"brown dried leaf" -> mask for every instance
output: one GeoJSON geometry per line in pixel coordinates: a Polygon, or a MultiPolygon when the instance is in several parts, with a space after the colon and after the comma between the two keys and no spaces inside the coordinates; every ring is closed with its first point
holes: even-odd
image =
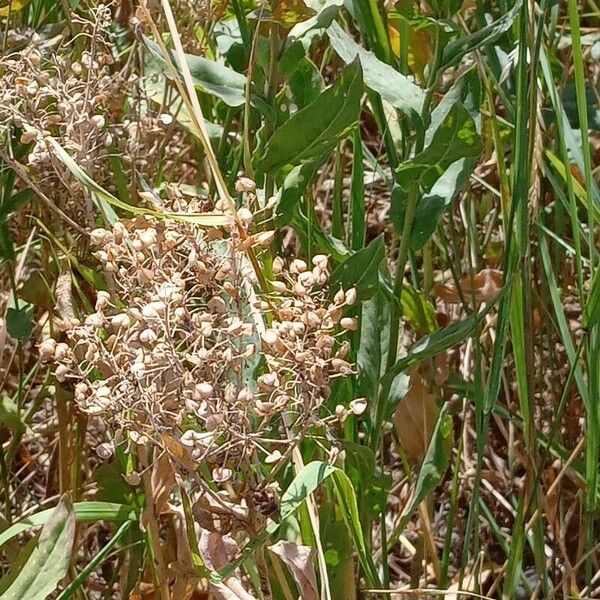
{"type": "Polygon", "coordinates": [[[276,544],[269,546],[269,550],[279,557],[289,568],[297,584],[300,596],[304,600],[317,600],[318,598],[316,577],[312,560],[314,553],[314,548],[280,540],[276,544]]]}
{"type": "Polygon", "coordinates": [[[195,471],[198,467],[198,463],[192,459],[189,452],[183,444],[168,434],[163,434],[162,437],[163,444],[170,454],[175,460],[180,462],[187,468],[192,471],[195,471]]]}
{"type": "Polygon", "coordinates": [[[172,465],[167,453],[155,447],[154,454],[154,459],[151,476],[151,487],[156,513],[160,514],[166,506],[173,488],[176,484],[175,473],[172,465]]]}
{"type": "MultiPolygon", "coordinates": [[[[471,277],[467,276],[461,279],[460,286],[467,301],[474,296],[477,302],[488,302],[494,298],[501,290],[502,284],[503,273],[497,269],[484,269],[474,276],[471,281],[471,277]]],[[[450,303],[456,303],[461,302],[457,287],[450,284],[436,284],[433,289],[434,295],[450,303]]]]}
{"type": "Polygon", "coordinates": [[[430,392],[426,383],[423,378],[417,371],[411,374],[409,390],[396,409],[394,416],[394,425],[402,447],[410,461],[417,463],[421,462],[425,456],[435,426],[438,413],[438,406],[434,395],[430,392]]]}
{"type": "MultiPolygon", "coordinates": [[[[212,570],[217,570],[223,567],[231,561],[239,553],[239,547],[233,538],[228,535],[221,535],[215,532],[210,532],[202,530],[199,542],[199,549],[203,560],[208,568],[212,570]]],[[[214,597],[223,600],[256,600],[255,597],[246,591],[241,583],[236,577],[233,576],[228,578],[222,583],[217,584],[213,583],[210,584],[211,591],[214,597]]]]}

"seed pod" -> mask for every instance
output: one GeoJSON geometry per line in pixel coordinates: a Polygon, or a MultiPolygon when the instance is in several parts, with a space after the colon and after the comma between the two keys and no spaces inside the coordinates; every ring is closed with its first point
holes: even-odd
{"type": "Polygon", "coordinates": [[[355,318],[345,317],[340,320],[340,326],[344,329],[348,331],[356,331],[358,328],[358,320],[355,318]]]}

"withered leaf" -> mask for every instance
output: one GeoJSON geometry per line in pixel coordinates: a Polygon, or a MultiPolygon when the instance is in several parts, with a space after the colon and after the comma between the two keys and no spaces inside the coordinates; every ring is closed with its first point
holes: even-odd
{"type": "Polygon", "coordinates": [[[304,600],[317,600],[318,598],[316,577],[312,560],[314,553],[314,548],[309,547],[286,541],[280,540],[276,544],[269,546],[269,550],[279,557],[289,568],[296,582],[300,596],[304,600]]]}
{"type": "Polygon", "coordinates": [[[414,463],[420,463],[425,457],[436,422],[437,416],[439,411],[435,397],[430,391],[424,379],[417,371],[411,374],[409,390],[399,404],[394,414],[394,424],[401,445],[409,460],[414,463]]]}

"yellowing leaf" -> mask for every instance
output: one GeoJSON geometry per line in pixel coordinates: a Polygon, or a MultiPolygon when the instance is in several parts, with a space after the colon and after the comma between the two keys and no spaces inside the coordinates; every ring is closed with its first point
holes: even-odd
{"type": "Polygon", "coordinates": [[[12,14],[14,14],[22,10],[27,4],[29,0],[11,0],[8,5],[0,6],[0,17],[7,17],[12,14]]]}
{"type": "MultiPolygon", "coordinates": [[[[411,27],[409,30],[409,38],[408,45],[409,49],[408,64],[414,74],[421,80],[425,81],[424,72],[425,68],[432,58],[433,54],[433,46],[431,33],[424,29],[419,29],[411,27]]],[[[391,22],[388,26],[392,51],[399,57],[401,48],[401,42],[399,26],[391,22]]]]}
{"type": "Polygon", "coordinates": [[[304,0],[279,0],[273,8],[272,19],[278,23],[285,26],[291,27],[296,24],[307,20],[317,13],[305,4],[304,0]]]}

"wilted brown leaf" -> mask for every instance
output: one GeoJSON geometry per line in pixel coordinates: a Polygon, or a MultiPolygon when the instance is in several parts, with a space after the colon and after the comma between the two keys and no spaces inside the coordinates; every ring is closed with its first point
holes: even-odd
{"type": "Polygon", "coordinates": [[[316,577],[312,560],[314,553],[314,548],[300,545],[291,542],[280,540],[276,544],[269,546],[269,550],[279,557],[288,567],[291,571],[300,593],[300,597],[304,600],[317,600],[318,598],[316,577]]]}
{"type": "Polygon", "coordinates": [[[176,484],[175,474],[170,459],[166,453],[157,448],[154,450],[154,459],[151,476],[151,486],[155,508],[157,515],[161,513],[167,503],[173,488],[176,484]]]}
{"type": "Polygon", "coordinates": [[[163,434],[162,437],[163,444],[173,458],[181,462],[184,466],[194,472],[198,466],[198,465],[191,457],[189,452],[183,444],[168,434],[163,434]]]}
{"type": "Polygon", "coordinates": [[[439,411],[435,397],[429,390],[427,385],[420,373],[415,372],[411,374],[409,390],[396,409],[394,416],[394,424],[401,445],[409,460],[418,464],[424,458],[436,423],[437,416],[439,411]]]}
{"type": "MultiPolygon", "coordinates": [[[[467,302],[474,296],[477,302],[487,302],[493,299],[501,290],[502,284],[503,273],[499,270],[487,268],[481,271],[472,278],[468,276],[461,279],[460,286],[467,302]]],[[[451,303],[457,303],[461,301],[457,287],[451,284],[436,284],[433,288],[433,294],[441,299],[451,303]]]]}
{"type": "MultiPolygon", "coordinates": [[[[223,567],[233,559],[239,553],[239,547],[235,541],[231,536],[202,530],[199,542],[199,549],[203,560],[208,567],[213,570],[217,570],[223,567]]],[[[222,583],[217,584],[213,583],[210,584],[211,591],[214,597],[223,600],[256,600],[254,596],[247,592],[244,588],[240,580],[233,576],[228,578],[222,583]]]]}

